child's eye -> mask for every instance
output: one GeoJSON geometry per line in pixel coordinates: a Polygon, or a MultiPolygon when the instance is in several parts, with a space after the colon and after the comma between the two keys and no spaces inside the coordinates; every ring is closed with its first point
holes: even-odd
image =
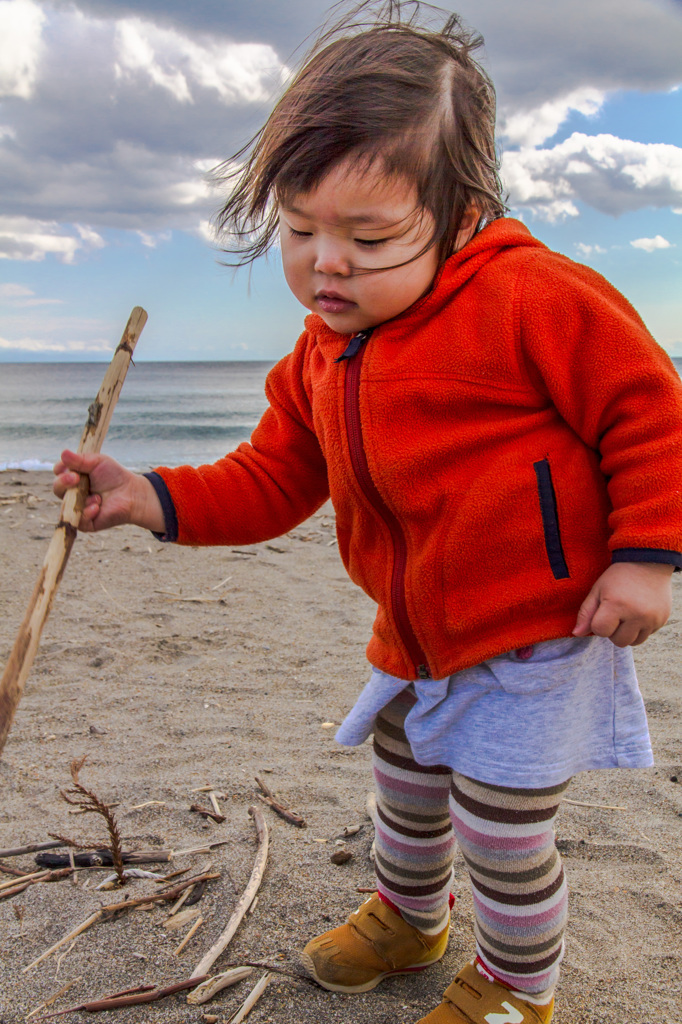
{"type": "Polygon", "coordinates": [[[389,240],[384,238],[378,239],[364,239],[356,238],[354,241],[359,245],[366,248],[374,248],[379,246],[389,240]]]}
{"type": "Polygon", "coordinates": [[[313,232],[308,232],[296,230],[292,227],[289,227],[290,235],[293,237],[298,238],[311,237],[313,232]]]}

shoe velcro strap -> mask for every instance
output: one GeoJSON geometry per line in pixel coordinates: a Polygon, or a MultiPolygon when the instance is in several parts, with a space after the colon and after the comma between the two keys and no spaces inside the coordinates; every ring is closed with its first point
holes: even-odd
{"type": "Polygon", "coordinates": [[[515,997],[507,988],[498,983],[488,981],[473,965],[468,964],[458,974],[452,983],[445,991],[444,998],[454,1005],[473,1024],[539,1024],[541,1018],[531,1006],[515,997]]]}
{"type": "Polygon", "coordinates": [[[397,923],[402,919],[397,915],[377,896],[373,896],[358,908],[351,916],[353,924],[362,935],[364,931],[363,925],[368,925],[370,932],[386,932],[391,934],[395,932],[397,923]]]}

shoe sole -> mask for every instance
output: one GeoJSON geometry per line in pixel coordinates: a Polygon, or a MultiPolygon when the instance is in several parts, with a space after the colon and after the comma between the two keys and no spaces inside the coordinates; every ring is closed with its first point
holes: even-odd
{"type": "Polygon", "coordinates": [[[347,986],[330,983],[320,978],[316,973],[312,959],[309,955],[303,952],[299,954],[301,962],[306,970],[320,986],[329,991],[350,994],[356,994],[371,991],[385,979],[389,977],[420,972],[438,962],[444,954],[445,950],[432,960],[382,973],[364,984],[355,986],[347,986]]]}

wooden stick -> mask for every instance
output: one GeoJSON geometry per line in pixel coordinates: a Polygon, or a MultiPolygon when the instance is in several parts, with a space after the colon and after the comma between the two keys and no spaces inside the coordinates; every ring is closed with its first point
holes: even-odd
{"type": "Polygon", "coordinates": [[[63,847],[67,845],[64,841],[50,841],[44,843],[24,845],[24,846],[0,850],[0,857],[11,857],[63,847]]]}
{"type": "Polygon", "coordinates": [[[26,967],[22,969],[22,973],[25,973],[36,966],[69,941],[79,935],[90,927],[99,920],[103,915],[103,911],[99,910],[92,914],[89,918],[66,935],[42,954],[34,961],[26,967]]]}
{"type": "Polygon", "coordinates": [[[583,807],[603,809],[619,811],[625,811],[628,809],[626,806],[610,805],[586,802],[565,798],[564,798],[562,803],[583,807]]]}
{"type": "Polygon", "coordinates": [[[177,901],[176,903],[171,909],[169,913],[169,917],[175,916],[194,890],[194,884],[191,884],[184,892],[177,901]]]}
{"type": "Polygon", "coordinates": [[[7,865],[0,863],[0,872],[16,877],[20,877],[26,874],[25,870],[20,869],[7,865]]]}
{"type": "Polygon", "coordinates": [[[229,1018],[229,1024],[238,1024],[245,1019],[250,1011],[263,994],[273,975],[268,973],[261,978],[237,1012],[236,1014],[229,1018]]]}
{"type": "Polygon", "coordinates": [[[304,828],[308,825],[301,816],[285,807],[275,798],[272,792],[267,786],[259,777],[255,777],[255,780],[265,796],[258,795],[259,799],[268,805],[280,816],[289,822],[300,828],[304,828]]]}
{"type": "Polygon", "coordinates": [[[109,914],[146,904],[174,899],[187,887],[201,881],[220,877],[219,873],[212,872],[197,876],[165,891],[101,907],[82,924],[70,932],[47,950],[37,959],[21,971],[25,973],[48,957],[59,948],[101,919],[105,914],[109,914]]]}
{"type": "Polygon", "coordinates": [[[203,923],[203,917],[200,916],[193,924],[185,936],[173,952],[173,955],[177,957],[182,951],[203,923]]]}
{"type": "MultiPolygon", "coordinates": [[[[82,475],[78,487],[67,490],[62,503],[59,522],[49,546],[39,576],[0,683],[0,755],[3,749],[31,667],[39,644],[41,633],[48,616],[77,534],[77,529],[89,487],[88,476],[82,475]]],[[[147,319],[147,313],[137,306],[133,311],[107,371],[95,401],[89,407],[87,420],[78,449],[80,454],[99,453],[129,366],[135,345],[147,319]]]]}
{"type": "Polygon", "coordinates": [[[46,1017],[37,1018],[37,1022],[50,1019],[70,1013],[83,1010],[89,1012],[94,1012],[149,1003],[186,990],[192,987],[194,981],[190,979],[159,989],[152,985],[144,985],[128,990],[118,995],[82,1004],[46,1017]]]}
{"type": "Polygon", "coordinates": [[[102,907],[102,912],[109,913],[115,913],[119,911],[154,902],[174,900],[185,888],[192,887],[202,881],[221,877],[219,872],[209,872],[204,874],[193,877],[168,890],[113,904],[102,907]]]}
{"type": "Polygon", "coordinates": [[[73,987],[82,980],[82,976],[81,976],[65,984],[56,992],[33,1010],[27,1014],[27,1020],[34,1016],[41,1010],[49,1007],[54,1004],[59,997],[65,994],[73,987]]]}
{"type": "Polygon", "coordinates": [[[261,883],[267,860],[269,840],[267,826],[263,815],[259,808],[251,805],[248,812],[253,819],[257,831],[258,845],[255,862],[249,882],[224,930],[194,970],[191,977],[195,977],[207,974],[217,959],[227,947],[252,902],[261,883]]]}
{"type": "MultiPolygon", "coordinates": [[[[2,888],[0,892],[0,899],[9,898],[18,894],[37,882],[51,882],[60,880],[72,874],[72,868],[66,868],[53,871],[40,872],[36,877],[31,877],[24,880],[18,879],[12,879],[11,888],[2,888]]],[[[2,884],[7,886],[7,883],[2,884]]]]}
{"type": "Polygon", "coordinates": [[[245,966],[230,969],[211,978],[201,984],[187,996],[187,1002],[191,1005],[200,1005],[211,1000],[217,994],[224,989],[233,985],[254,973],[254,968],[245,966]]]}
{"type": "Polygon", "coordinates": [[[45,877],[51,873],[49,870],[42,870],[26,874],[13,878],[9,881],[0,883],[0,891],[10,888],[22,882],[27,882],[38,879],[40,877],[45,877]]]}

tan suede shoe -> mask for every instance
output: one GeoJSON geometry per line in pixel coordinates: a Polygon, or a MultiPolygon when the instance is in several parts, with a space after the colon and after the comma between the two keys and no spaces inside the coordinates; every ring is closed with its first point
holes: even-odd
{"type": "Polygon", "coordinates": [[[472,963],[461,970],[444,994],[442,1003],[425,1017],[420,1019],[416,1024],[550,1024],[553,1013],[554,1000],[543,1006],[536,1006],[515,996],[504,986],[484,978],[472,963]]]}
{"type": "Polygon", "coordinates": [[[374,988],[387,976],[419,971],[438,961],[446,951],[449,934],[449,924],[435,936],[425,935],[406,922],[392,910],[375,894],[362,904],[358,910],[351,914],[345,924],[309,941],[301,955],[302,964],[321,986],[331,991],[349,993],[365,992],[374,988]]]}

